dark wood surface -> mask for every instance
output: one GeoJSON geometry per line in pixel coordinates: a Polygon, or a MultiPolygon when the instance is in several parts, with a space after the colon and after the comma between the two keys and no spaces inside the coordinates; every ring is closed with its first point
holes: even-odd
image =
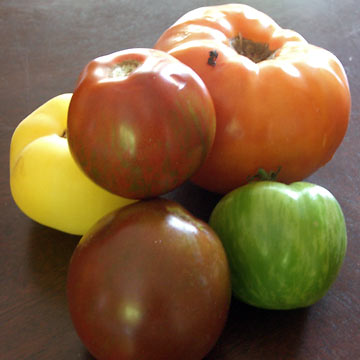
{"type": "MultiPolygon", "coordinates": [[[[55,95],[72,91],[79,72],[88,61],[95,57],[118,50],[133,47],[151,47],[162,32],[186,11],[200,6],[221,3],[215,1],[185,0],[179,1],[111,0],[0,0],[0,166],[1,170],[0,187],[0,359],[5,360],[36,359],[67,360],[92,359],[76,335],[68,314],[65,292],[66,273],[70,257],[79,239],[37,224],[23,215],[12,200],[9,188],[8,162],[10,138],[17,124],[30,112],[55,95]]],[[[293,311],[268,311],[256,309],[233,300],[227,325],[220,339],[206,359],[322,359],[360,359],[360,148],[359,102],[360,94],[360,8],[357,0],[294,0],[290,1],[256,0],[244,2],[267,13],[282,26],[298,31],[310,42],[325,48],[336,54],[346,69],[352,92],[352,115],[347,135],[331,162],[306,180],[326,187],[335,195],[342,207],[347,221],[348,237],[348,252],[338,279],[325,297],[311,308],[293,311]]],[[[186,184],[168,196],[177,200],[206,221],[218,198],[190,184],[186,184]]]]}

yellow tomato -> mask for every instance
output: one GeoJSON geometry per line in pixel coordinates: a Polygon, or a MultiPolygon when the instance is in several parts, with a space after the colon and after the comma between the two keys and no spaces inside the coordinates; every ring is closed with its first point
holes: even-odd
{"type": "Polygon", "coordinates": [[[35,221],[58,230],[73,234],[82,235],[100,218],[109,212],[126,205],[134,201],[110,193],[91,181],[77,166],[70,153],[66,136],[67,122],[67,113],[72,94],[61,94],[53,98],[41,106],[23,120],[17,127],[12,137],[10,151],[10,180],[11,192],[15,202],[24,213],[35,221]]]}

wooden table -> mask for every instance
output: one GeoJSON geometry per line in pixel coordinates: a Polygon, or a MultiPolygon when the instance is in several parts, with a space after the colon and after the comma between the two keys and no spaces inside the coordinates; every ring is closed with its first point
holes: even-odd
{"type": "MultiPolygon", "coordinates": [[[[76,335],[68,313],[65,292],[66,277],[69,260],[79,239],[37,224],[22,214],[13,201],[9,189],[8,161],[10,138],[17,124],[28,114],[51,97],[66,92],[72,92],[80,70],[92,58],[118,50],[133,47],[151,47],[162,32],[186,11],[199,6],[220,3],[215,1],[107,0],[103,1],[89,0],[2,0],[0,4],[0,163],[1,172],[0,189],[1,225],[0,238],[0,356],[1,360],[40,359],[63,360],[92,359],[76,335]]],[[[288,1],[254,0],[245,2],[267,13],[283,27],[294,29],[300,33],[310,42],[330,50],[338,56],[347,71],[352,93],[352,112],[350,124],[346,137],[332,160],[307,180],[326,187],[335,195],[342,207],[347,221],[348,237],[348,252],[338,279],[325,297],[311,308],[293,311],[267,311],[253,308],[233,299],[227,325],[217,344],[206,359],[274,359],[278,360],[309,359],[353,360],[360,359],[360,144],[359,114],[360,110],[360,8],[357,0],[298,0],[288,1]]],[[[196,215],[206,220],[218,198],[188,183],[169,195],[184,205],[196,215]]]]}

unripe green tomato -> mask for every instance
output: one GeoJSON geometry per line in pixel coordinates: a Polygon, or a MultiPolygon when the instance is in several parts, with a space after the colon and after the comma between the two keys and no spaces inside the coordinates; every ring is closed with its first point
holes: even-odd
{"type": "Polygon", "coordinates": [[[298,182],[288,185],[271,181],[261,181],[248,184],[229,193],[217,204],[210,217],[210,224],[222,240],[230,263],[233,291],[235,296],[246,303],[262,308],[275,309],[289,309],[310,306],[323,297],[336,278],[344,258],[347,244],[346,225],[339,203],[331,193],[323,187],[304,182],[298,182]]]}

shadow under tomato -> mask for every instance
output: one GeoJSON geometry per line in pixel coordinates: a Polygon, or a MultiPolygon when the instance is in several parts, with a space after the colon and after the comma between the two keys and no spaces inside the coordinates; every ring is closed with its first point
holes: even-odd
{"type": "Polygon", "coordinates": [[[219,202],[223,195],[212,193],[195,185],[189,181],[187,181],[182,185],[168,194],[162,196],[166,198],[178,202],[196,217],[206,222],[208,222],[210,216],[212,211],[217,203],[219,202]]]}
{"type": "Polygon", "coordinates": [[[73,251],[81,237],[71,235],[49,228],[33,222],[29,230],[27,254],[27,272],[32,285],[37,287],[44,296],[48,296],[64,303],[64,307],[66,306],[65,295],[67,270],[73,251]]]}
{"type": "Polygon", "coordinates": [[[79,356],[78,360],[96,360],[95,356],[94,358],[84,347],[84,350],[82,354],[80,355],[79,356]]]}
{"type": "MultiPolygon", "coordinates": [[[[276,311],[259,309],[242,303],[233,299],[228,320],[226,326],[217,343],[212,350],[203,360],[231,360],[235,359],[240,360],[267,360],[294,359],[302,342],[302,333],[308,313],[308,308],[294,310],[282,311],[276,311]]],[[[83,360],[96,360],[85,348],[80,359],[83,360]]]]}
{"type": "Polygon", "coordinates": [[[302,336],[309,313],[309,308],[304,308],[292,310],[270,310],[260,309],[243,303],[233,297],[227,323],[223,332],[215,346],[205,359],[207,360],[224,359],[250,359],[255,360],[260,359],[265,360],[294,359],[303,341],[302,336]]]}

